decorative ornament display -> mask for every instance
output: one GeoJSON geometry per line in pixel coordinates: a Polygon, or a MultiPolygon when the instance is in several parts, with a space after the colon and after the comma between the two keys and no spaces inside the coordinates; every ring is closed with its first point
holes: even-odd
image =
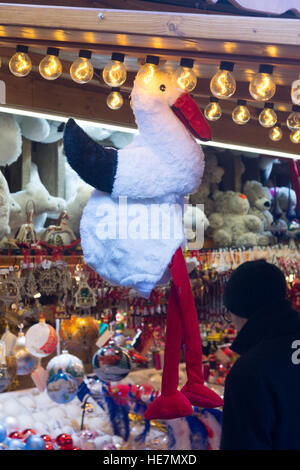
{"type": "Polygon", "coordinates": [[[281,140],[283,136],[283,132],[281,126],[278,124],[276,125],[270,129],[269,134],[269,138],[274,141],[277,142],[281,140]]]}
{"type": "Polygon", "coordinates": [[[73,442],[72,438],[69,434],[65,433],[61,433],[63,434],[58,435],[56,439],[55,440],[56,444],[60,447],[61,450],[72,450],[73,446],[73,442]]]}
{"type": "Polygon", "coordinates": [[[62,66],[61,62],[59,58],[59,49],[51,47],[47,48],[47,54],[41,61],[39,65],[39,71],[42,77],[48,80],[54,80],[60,77],[62,73],[62,66]]]}
{"type": "Polygon", "coordinates": [[[240,100],[240,98],[237,102],[237,106],[234,109],[232,113],[232,118],[235,123],[239,125],[244,125],[248,123],[251,117],[251,115],[249,109],[247,108],[247,104],[246,100],[240,100]]]}
{"type": "Polygon", "coordinates": [[[120,92],[120,89],[117,87],[112,90],[107,97],[107,105],[110,109],[114,110],[118,110],[119,109],[123,106],[124,100],[120,92]]]}
{"type": "Polygon", "coordinates": [[[116,52],[112,54],[111,59],[106,65],[103,70],[102,74],[104,82],[110,87],[119,87],[125,83],[127,76],[127,71],[124,62],[125,57],[124,54],[116,52]]]}
{"type": "Polygon", "coordinates": [[[14,303],[16,304],[21,301],[21,293],[23,282],[16,274],[15,270],[11,269],[7,275],[4,278],[0,279],[0,297],[2,302],[6,305],[10,305],[14,303]]]}
{"type": "Polygon", "coordinates": [[[9,68],[12,74],[18,77],[23,77],[27,76],[30,72],[32,68],[32,63],[30,58],[28,54],[28,47],[26,46],[21,45],[17,45],[16,49],[16,53],[12,56],[9,62],[9,68]]]}
{"type": "Polygon", "coordinates": [[[58,341],[58,337],[55,329],[50,325],[46,323],[44,316],[42,312],[39,323],[30,327],[26,333],[25,338],[25,343],[28,350],[33,356],[42,358],[47,356],[53,353],[57,347],[58,341]]]}
{"type": "Polygon", "coordinates": [[[266,101],[272,98],[276,91],[276,86],[271,75],[272,75],[273,71],[273,66],[264,64],[259,65],[259,72],[255,74],[250,82],[249,87],[249,91],[251,95],[255,100],[260,101],[266,101]]]}
{"type": "Polygon", "coordinates": [[[92,364],[94,372],[102,381],[107,382],[116,382],[121,380],[125,378],[129,373],[131,369],[131,362],[129,354],[126,350],[121,348],[113,343],[110,344],[99,349],[94,355],[92,359],[92,364]]]}
{"type": "Polygon", "coordinates": [[[67,246],[72,244],[76,240],[76,236],[72,230],[68,225],[67,221],[69,218],[67,212],[63,211],[59,217],[57,225],[51,225],[47,227],[41,236],[41,240],[46,243],[53,246],[67,246]]]}
{"type": "Polygon", "coordinates": [[[97,301],[96,293],[90,286],[86,277],[82,276],[81,277],[78,284],[78,288],[74,295],[76,308],[83,309],[94,307],[96,304],[96,299],[97,301]]]}
{"type": "Polygon", "coordinates": [[[210,121],[215,121],[221,118],[222,114],[222,109],[219,103],[219,99],[215,97],[210,97],[209,104],[205,107],[204,112],[205,117],[210,121]]]}
{"type": "Polygon", "coordinates": [[[296,105],[293,105],[292,107],[292,111],[289,115],[286,122],[287,126],[291,131],[295,131],[300,129],[300,106],[296,105]]]}
{"type": "Polygon", "coordinates": [[[70,68],[70,75],[73,81],[80,84],[84,84],[89,82],[93,77],[94,72],[94,68],[90,60],[92,55],[91,51],[84,50],[80,50],[79,56],[72,64],[70,68]]]}
{"type": "Polygon", "coordinates": [[[216,97],[222,99],[226,99],[231,97],[235,93],[236,89],[236,81],[232,73],[234,67],[234,63],[230,62],[222,61],[220,64],[219,70],[217,72],[212,78],[210,82],[210,89],[212,94],[216,97]]]}
{"type": "Polygon", "coordinates": [[[159,57],[150,55],[148,55],[145,62],[140,68],[137,74],[137,77],[143,81],[146,86],[151,82],[155,75],[158,71],[159,61],[159,57]]]}
{"type": "Polygon", "coordinates": [[[47,384],[47,392],[51,400],[59,404],[65,404],[70,402],[76,397],[78,385],[76,380],[70,373],[64,372],[60,369],[57,374],[50,377],[47,384]]]}
{"type": "Polygon", "coordinates": [[[268,102],[264,104],[264,109],[260,112],[259,117],[259,121],[260,125],[266,128],[270,128],[274,126],[276,124],[277,120],[277,115],[273,108],[274,108],[274,103],[268,102]]]}
{"type": "Polygon", "coordinates": [[[290,138],[291,142],[296,144],[300,143],[300,129],[296,130],[295,130],[290,133],[290,138]]]}
{"type": "Polygon", "coordinates": [[[25,336],[22,330],[23,328],[23,324],[20,324],[19,327],[20,331],[19,331],[16,343],[13,349],[13,353],[16,359],[17,363],[17,368],[16,375],[27,375],[32,373],[37,367],[39,363],[38,358],[29,353],[28,349],[26,347],[26,341],[25,336]]]}
{"type": "Polygon", "coordinates": [[[61,354],[51,359],[48,363],[46,369],[49,375],[49,379],[58,374],[60,370],[72,376],[76,381],[79,386],[84,378],[84,366],[81,360],[77,357],[73,355],[69,354],[67,350],[63,350],[61,354]]]}
{"type": "Polygon", "coordinates": [[[194,61],[191,59],[186,58],[182,58],[180,62],[180,66],[175,70],[173,77],[175,81],[178,88],[183,91],[189,93],[194,90],[197,84],[197,78],[195,72],[193,71],[194,61]]]}
{"type": "Polygon", "coordinates": [[[70,352],[80,353],[83,348],[90,348],[95,342],[99,336],[99,326],[95,318],[91,316],[85,316],[81,317],[73,316],[68,320],[61,320],[60,329],[60,337],[61,341],[70,352]]]}
{"type": "Polygon", "coordinates": [[[33,435],[27,438],[25,444],[25,450],[45,450],[45,444],[44,440],[40,437],[36,435],[33,435]]]}

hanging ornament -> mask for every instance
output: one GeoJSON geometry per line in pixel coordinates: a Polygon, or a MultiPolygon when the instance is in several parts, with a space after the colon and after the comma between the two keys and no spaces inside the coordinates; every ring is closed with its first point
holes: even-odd
{"type": "Polygon", "coordinates": [[[249,109],[247,108],[247,104],[246,100],[239,100],[241,99],[237,100],[237,105],[234,109],[232,113],[232,118],[235,123],[241,125],[247,124],[250,120],[251,116],[249,109]]]}
{"type": "Polygon", "coordinates": [[[18,304],[21,300],[21,293],[23,282],[15,273],[14,269],[11,269],[5,277],[0,280],[0,296],[1,300],[5,305],[18,304]]]}
{"type": "Polygon", "coordinates": [[[295,130],[290,133],[290,138],[291,142],[296,144],[300,143],[300,129],[296,130],[295,130]]]}
{"type": "Polygon", "coordinates": [[[95,342],[99,336],[99,326],[95,318],[91,316],[87,316],[81,317],[73,316],[68,320],[61,320],[60,329],[60,337],[61,341],[69,351],[72,354],[80,355],[83,349],[89,349],[95,342]]]}
{"type": "Polygon", "coordinates": [[[73,81],[80,84],[84,84],[89,82],[93,78],[94,70],[93,66],[90,60],[92,53],[86,50],[80,50],[79,56],[72,64],[70,68],[70,75],[73,81]]]}
{"type": "Polygon", "coordinates": [[[56,332],[54,328],[50,325],[45,322],[45,318],[42,312],[39,323],[29,328],[25,336],[25,341],[26,347],[31,354],[36,357],[45,357],[51,354],[56,349],[58,341],[58,337],[56,332]]]}
{"type": "Polygon", "coordinates": [[[76,308],[83,309],[85,309],[96,306],[96,292],[89,286],[87,278],[83,275],[82,274],[78,283],[78,287],[74,295],[76,308]]]}
{"type": "Polygon", "coordinates": [[[222,115],[222,111],[221,107],[219,103],[219,99],[215,97],[210,97],[209,104],[205,107],[204,112],[205,117],[210,121],[215,121],[219,119],[222,115]]]}
{"type": "Polygon", "coordinates": [[[192,92],[195,88],[197,84],[197,78],[195,73],[193,70],[194,60],[186,58],[182,58],[180,62],[180,66],[176,69],[173,75],[173,78],[178,88],[183,91],[188,93],[192,92]]]}
{"type": "Polygon", "coordinates": [[[145,62],[140,68],[137,75],[142,79],[146,85],[150,82],[151,82],[155,73],[157,73],[159,64],[159,57],[150,55],[148,55],[145,62]]]}
{"type": "Polygon", "coordinates": [[[292,103],[296,105],[300,105],[300,74],[298,78],[298,79],[292,82],[291,89],[291,97],[292,103]]]}
{"type": "Polygon", "coordinates": [[[260,101],[266,101],[272,98],[276,91],[276,86],[273,80],[271,75],[273,72],[273,66],[269,65],[261,64],[259,68],[259,73],[255,74],[251,81],[249,85],[249,91],[251,95],[255,100],[260,101]]]}
{"type": "Polygon", "coordinates": [[[112,342],[107,345],[101,348],[95,353],[92,359],[92,364],[94,372],[100,379],[106,382],[116,382],[121,380],[125,378],[129,373],[131,369],[131,364],[130,357],[127,351],[119,347],[112,342]]]}
{"type": "Polygon", "coordinates": [[[236,89],[236,82],[232,72],[234,68],[234,63],[230,62],[222,61],[220,64],[219,70],[217,72],[212,78],[210,84],[210,89],[212,94],[216,97],[222,99],[226,99],[231,97],[235,93],[236,89]]]}
{"type": "Polygon", "coordinates": [[[292,111],[289,115],[286,122],[287,126],[291,131],[295,131],[299,129],[300,129],[300,106],[294,105],[292,107],[292,111]]]}
{"type": "Polygon", "coordinates": [[[123,106],[124,100],[119,90],[121,90],[118,88],[114,88],[112,92],[107,96],[107,105],[110,109],[114,110],[118,110],[119,109],[123,106]]]}
{"type": "Polygon", "coordinates": [[[278,124],[276,125],[270,129],[269,134],[269,138],[274,141],[276,142],[281,140],[283,136],[283,132],[281,126],[278,124]]]}
{"type": "Polygon", "coordinates": [[[260,112],[259,117],[259,122],[262,126],[266,128],[270,128],[274,126],[275,125],[277,121],[277,117],[276,113],[273,108],[274,108],[274,103],[269,102],[264,104],[264,109],[260,112]]]}
{"type": "Polygon", "coordinates": [[[111,87],[118,87],[125,83],[127,76],[127,72],[126,68],[124,64],[124,60],[125,56],[121,53],[113,53],[111,57],[111,61],[107,63],[103,70],[103,79],[106,84],[111,87]]]}
{"type": "Polygon", "coordinates": [[[47,386],[47,392],[51,400],[59,404],[65,404],[70,402],[76,397],[78,386],[76,379],[70,374],[66,372],[64,372],[60,369],[57,374],[53,375],[48,381],[47,386]]]}
{"type": "Polygon", "coordinates": [[[38,358],[31,355],[26,347],[26,343],[25,336],[22,330],[24,325],[20,323],[19,327],[20,331],[19,331],[16,343],[13,349],[13,353],[16,359],[17,363],[17,368],[16,375],[24,375],[31,374],[37,367],[39,363],[38,358]]]}
{"type": "Polygon", "coordinates": [[[32,68],[32,63],[30,58],[28,55],[28,47],[26,46],[21,45],[17,45],[16,49],[16,53],[12,56],[9,62],[9,68],[12,74],[18,77],[23,77],[27,76],[30,72],[32,68]]]}
{"type": "Polygon", "coordinates": [[[58,78],[62,73],[62,65],[60,60],[58,56],[59,54],[59,49],[51,47],[50,46],[47,50],[47,54],[41,61],[39,65],[39,71],[42,77],[48,80],[54,80],[58,78]]]}
{"type": "Polygon", "coordinates": [[[67,350],[63,350],[61,354],[51,359],[48,363],[46,369],[49,375],[49,379],[53,378],[53,376],[57,375],[60,370],[69,374],[76,380],[78,385],[83,381],[84,377],[84,366],[81,360],[77,357],[73,355],[69,354],[67,350]]]}

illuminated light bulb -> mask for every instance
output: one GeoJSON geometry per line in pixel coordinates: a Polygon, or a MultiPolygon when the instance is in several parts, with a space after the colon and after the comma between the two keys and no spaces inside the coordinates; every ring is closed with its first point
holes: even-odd
{"type": "Polygon", "coordinates": [[[272,98],[276,91],[276,86],[271,76],[273,70],[273,66],[269,65],[261,64],[259,68],[259,72],[256,74],[254,76],[250,82],[249,87],[249,91],[251,95],[255,100],[260,101],[266,101],[272,98]]]}
{"type": "Polygon", "coordinates": [[[21,45],[17,45],[16,49],[16,53],[12,56],[9,62],[9,68],[12,74],[18,77],[23,77],[27,76],[30,72],[32,68],[32,65],[31,60],[27,53],[28,53],[28,47],[26,46],[21,45]]]}
{"type": "Polygon", "coordinates": [[[210,88],[211,92],[214,96],[218,98],[225,99],[229,98],[235,93],[236,89],[236,82],[234,77],[232,73],[234,67],[234,63],[222,61],[220,64],[220,67],[218,71],[212,78],[210,84],[210,88]]]}
{"type": "Polygon", "coordinates": [[[146,85],[152,80],[155,74],[158,70],[159,61],[159,57],[155,56],[150,56],[150,55],[146,57],[146,61],[145,64],[141,66],[137,74],[138,78],[143,80],[146,85]]]}
{"type": "Polygon", "coordinates": [[[232,113],[232,118],[235,123],[241,125],[247,124],[251,117],[251,115],[249,109],[247,108],[247,104],[246,100],[237,100],[237,105],[234,109],[232,113]]]}
{"type": "Polygon", "coordinates": [[[120,93],[118,88],[116,88],[108,95],[107,100],[107,106],[111,109],[113,110],[117,110],[121,108],[124,102],[122,95],[120,93]]]}
{"type": "Polygon", "coordinates": [[[210,101],[208,105],[206,106],[204,110],[204,114],[207,120],[211,121],[215,121],[219,119],[222,115],[222,111],[218,98],[212,97],[210,97],[210,101]]]}
{"type": "Polygon", "coordinates": [[[298,78],[298,79],[292,82],[291,89],[291,97],[292,103],[296,105],[300,105],[300,74],[298,78]]]}
{"type": "Polygon", "coordinates": [[[276,142],[281,140],[283,136],[283,132],[280,125],[276,124],[278,125],[276,125],[270,129],[269,133],[269,137],[271,140],[276,142]]]}
{"type": "Polygon", "coordinates": [[[104,67],[102,75],[103,75],[103,79],[106,84],[111,87],[118,87],[122,85],[126,80],[127,76],[127,72],[126,68],[124,64],[124,54],[118,53],[113,53],[111,57],[111,61],[104,67]]]}
{"type": "Polygon", "coordinates": [[[188,93],[189,93],[195,89],[197,82],[197,78],[195,73],[193,70],[194,61],[191,59],[182,58],[180,62],[180,66],[175,70],[173,77],[175,81],[178,88],[188,93]]]}
{"type": "Polygon", "coordinates": [[[90,60],[91,58],[91,51],[81,50],[80,49],[79,56],[72,64],[70,68],[70,75],[73,81],[77,83],[82,84],[87,83],[93,78],[94,70],[93,66],[90,60]]]}
{"type": "Polygon", "coordinates": [[[290,136],[290,140],[294,143],[296,144],[300,143],[300,129],[296,130],[292,132],[291,132],[290,136]]]}
{"type": "Polygon", "coordinates": [[[275,104],[271,103],[265,103],[264,108],[260,113],[259,116],[259,122],[262,126],[266,128],[270,128],[274,126],[276,124],[277,120],[277,116],[273,108],[275,104]]]}
{"type": "Polygon", "coordinates": [[[60,60],[58,57],[59,53],[59,49],[49,47],[47,50],[47,54],[42,60],[39,65],[39,71],[42,77],[48,80],[54,80],[58,78],[62,73],[62,65],[60,60]]]}
{"type": "Polygon", "coordinates": [[[293,105],[292,107],[292,111],[289,115],[286,122],[288,128],[292,131],[294,131],[300,129],[300,106],[296,105],[293,105]]]}

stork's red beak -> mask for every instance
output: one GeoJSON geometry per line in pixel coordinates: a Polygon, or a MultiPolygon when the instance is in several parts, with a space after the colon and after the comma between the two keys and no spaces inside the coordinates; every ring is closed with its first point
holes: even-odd
{"type": "Polygon", "coordinates": [[[211,140],[211,132],[210,128],[201,111],[198,106],[188,93],[182,93],[176,101],[171,107],[173,111],[176,115],[191,133],[195,137],[201,140],[206,141],[211,140]]]}

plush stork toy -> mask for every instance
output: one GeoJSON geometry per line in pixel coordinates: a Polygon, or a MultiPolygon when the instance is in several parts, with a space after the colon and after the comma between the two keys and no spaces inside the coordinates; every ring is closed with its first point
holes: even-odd
{"type": "Polygon", "coordinates": [[[81,221],[81,241],[85,261],[105,279],[111,283],[136,289],[143,296],[148,297],[155,286],[172,280],[167,313],[167,329],[161,393],[146,410],[145,419],[169,419],[191,415],[193,410],[192,406],[214,408],[223,404],[220,397],[204,385],[202,370],[202,353],[198,321],[187,270],[182,250],[185,245],[183,222],[183,204],[184,196],[195,191],[199,185],[204,169],[204,157],[201,147],[193,137],[208,141],[211,137],[209,127],[196,104],[189,95],[177,89],[170,74],[159,70],[155,72],[151,69],[148,75],[142,70],[136,76],[131,95],[131,103],[139,133],[130,144],[120,150],[104,147],[93,141],[71,118],[67,123],[64,135],[64,148],[69,163],[85,182],[96,188],[85,208],[81,221]],[[188,381],[180,392],[178,388],[178,369],[182,345],[184,349],[188,381]],[[171,224],[171,231],[166,228],[165,219],[171,224]]]}

